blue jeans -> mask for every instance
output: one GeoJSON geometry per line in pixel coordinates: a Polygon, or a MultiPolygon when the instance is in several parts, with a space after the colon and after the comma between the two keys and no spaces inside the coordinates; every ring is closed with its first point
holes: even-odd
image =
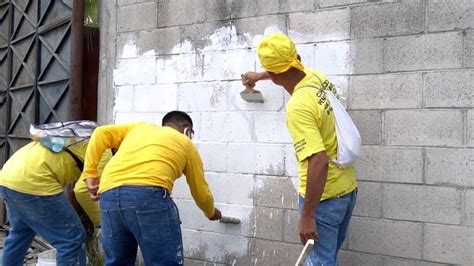
{"type": "Polygon", "coordinates": [[[137,244],[140,248],[146,265],[160,266],[177,265],[183,265],[183,249],[179,215],[177,207],[165,189],[157,187],[135,186],[121,186],[101,193],[100,200],[102,235],[102,243],[106,258],[105,265],[135,266],[137,250],[137,244]]]}
{"type": "MultiPolygon", "coordinates": [[[[357,190],[354,191],[343,196],[322,201],[318,207],[315,219],[316,219],[317,229],[320,239],[308,257],[305,264],[307,266],[311,266],[315,265],[320,266],[329,266],[338,265],[337,258],[337,254],[345,239],[347,231],[355,204],[356,204],[357,190]]],[[[298,205],[299,213],[301,213],[304,201],[303,197],[299,196],[298,205]]]]}
{"type": "Polygon", "coordinates": [[[7,208],[7,215],[10,225],[10,230],[4,244],[3,257],[3,265],[10,266],[21,266],[28,249],[33,239],[36,234],[40,235],[48,242],[56,248],[57,252],[56,261],[58,265],[86,265],[86,256],[85,247],[86,233],[82,225],[79,217],[63,193],[51,196],[38,196],[21,193],[2,186],[0,186],[0,196],[5,200],[7,208]]]}

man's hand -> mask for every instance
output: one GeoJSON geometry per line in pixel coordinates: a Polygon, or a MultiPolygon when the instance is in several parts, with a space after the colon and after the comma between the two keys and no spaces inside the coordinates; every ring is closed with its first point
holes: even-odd
{"type": "Polygon", "coordinates": [[[215,208],[215,210],[214,215],[210,218],[208,219],[212,221],[221,219],[222,217],[222,215],[219,209],[215,208]]]}
{"type": "Polygon", "coordinates": [[[299,220],[299,230],[300,240],[303,245],[308,241],[306,240],[312,239],[317,242],[318,240],[319,242],[319,236],[317,232],[316,222],[315,221],[315,217],[308,216],[304,216],[302,215],[299,220]]]}
{"type": "Polygon", "coordinates": [[[268,79],[270,78],[267,72],[256,72],[250,71],[245,73],[242,81],[243,85],[254,87],[257,81],[259,81],[263,79],[268,79]]]}
{"type": "Polygon", "coordinates": [[[90,194],[91,199],[95,201],[99,200],[98,189],[99,189],[100,179],[98,178],[94,178],[90,177],[85,179],[86,185],[88,190],[90,194]]]}

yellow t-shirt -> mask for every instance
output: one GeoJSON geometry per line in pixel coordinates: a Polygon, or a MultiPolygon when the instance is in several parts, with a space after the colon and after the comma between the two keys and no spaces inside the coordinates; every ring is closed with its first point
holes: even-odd
{"type": "MultiPolygon", "coordinates": [[[[314,154],[325,150],[329,158],[336,158],[337,154],[337,139],[335,127],[335,118],[328,100],[324,97],[324,92],[319,89],[329,90],[337,94],[334,86],[324,74],[310,69],[305,69],[306,77],[296,85],[293,93],[287,104],[287,111],[286,115],[288,128],[292,137],[298,163],[298,172],[300,179],[299,194],[304,197],[306,192],[306,185],[308,165],[308,157],[314,154]]],[[[342,169],[330,162],[328,172],[327,180],[321,200],[332,198],[344,195],[354,190],[357,186],[355,172],[355,168],[352,166],[342,169]]]]}
{"type": "MultiPolygon", "coordinates": [[[[63,192],[63,188],[69,184],[83,178],[80,171],[71,155],[66,152],[54,153],[40,143],[33,141],[23,147],[13,154],[4,165],[0,173],[0,185],[19,192],[32,195],[43,196],[55,195],[63,192]]],[[[80,181],[75,184],[74,192],[77,200],[86,213],[96,225],[100,225],[100,214],[97,202],[91,200],[84,182],[80,181]]],[[[83,162],[88,142],[84,141],[67,148],[72,152],[83,162]]],[[[103,168],[112,155],[109,151],[102,158],[99,167],[99,173],[103,168]]]]}
{"type": "Polygon", "coordinates": [[[99,193],[124,185],[159,186],[172,192],[174,181],[184,173],[194,199],[199,208],[209,217],[214,216],[214,204],[212,194],[204,177],[203,166],[199,153],[189,138],[171,127],[162,127],[147,123],[132,123],[130,124],[102,126],[97,128],[92,135],[87,151],[84,172],[85,177],[97,177],[97,162],[106,148],[118,148],[117,152],[106,166],[100,180],[99,193]]]}
{"type": "MultiPolygon", "coordinates": [[[[37,141],[32,141],[13,154],[4,165],[0,175],[0,185],[22,193],[33,195],[44,196],[55,195],[61,193],[66,185],[77,180],[82,175],[80,171],[71,155],[64,151],[59,153],[54,153],[37,141]]],[[[68,149],[75,154],[80,160],[84,160],[87,142],[81,142],[71,146],[68,149]]]]}

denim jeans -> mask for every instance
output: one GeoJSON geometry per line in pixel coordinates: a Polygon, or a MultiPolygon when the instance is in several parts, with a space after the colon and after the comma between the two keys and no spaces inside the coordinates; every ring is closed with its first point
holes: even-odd
{"type": "Polygon", "coordinates": [[[0,186],[0,196],[5,200],[7,208],[7,215],[10,225],[10,230],[4,244],[3,257],[3,265],[10,266],[21,266],[28,249],[35,235],[39,235],[56,248],[57,252],[56,259],[57,265],[61,266],[72,265],[86,265],[86,257],[85,246],[86,234],[79,217],[66,197],[62,193],[51,196],[38,196],[21,193],[2,186],[0,186]]]}
{"type": "MultiPolygon", "coordinates": [[[[320,239],[315,245],[313,250],[308,257],[305,264],[307,266],[331,266],[338,265],[337,254],[345,239],[347,231],[355,204],[356,205],[357,189],[343,196],[322,201],[318,207],[315,219],[316,219],[317,229],[320,239]]],[[[299,213],[301,213],[304,201],[303,197],[299,196],[298,205],[299,213]]]]}
{"type": "Polygon", "coordinates": [[[100,200],[102,235],[102,243],[106,258],[105,265],[131,266],[135,264],[137,249],[137,244],[140,248],[146,265],[163,266],[183,264],[183,248],[179,214],[176,206],[165,189],[157,187],[135,186],[121,186],[101,193],[100,200]]]}

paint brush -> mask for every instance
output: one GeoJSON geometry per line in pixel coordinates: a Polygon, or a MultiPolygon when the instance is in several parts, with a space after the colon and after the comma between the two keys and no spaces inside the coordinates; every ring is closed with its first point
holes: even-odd
{"type": "Polygon", "coordinates": [[[227,216],[222,216],[220,220],[221,223],[232,224],[240,224],[241,220],[238,218],[227,216]]]}
{"type": "MultiPolygon", "coordinates": [[[[245,89],[244,90],[240,92],[242,99],[248,102],[264,103],[264,101],[262,93],[259,91],[254,89],[255,85],[255,83],[252,87],[252,85],[245,85],[245,89]]],[[[245,79],[245,75],[243,74],[241,75],[242,83],[244,84],[246,80],[245,79]]]]}

